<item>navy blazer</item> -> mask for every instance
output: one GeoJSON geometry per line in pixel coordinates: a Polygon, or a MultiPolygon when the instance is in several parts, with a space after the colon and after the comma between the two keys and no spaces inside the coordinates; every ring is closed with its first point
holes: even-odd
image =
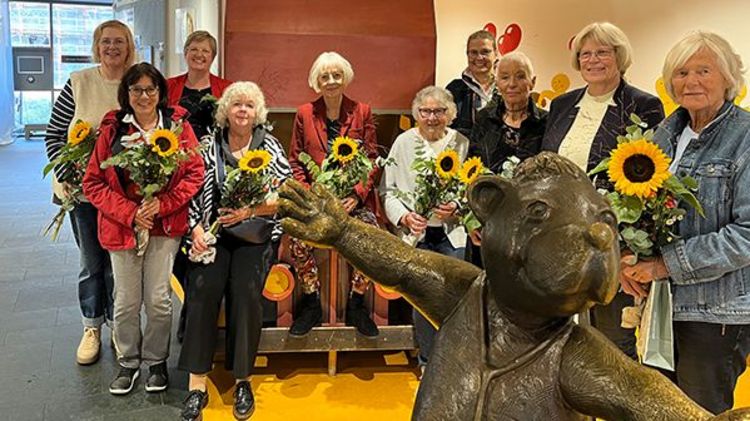
{"type": "MultiPolygon", "coordinates": [[[[587,171],[591,170],[609,155],[610,151],[617,146],[617,135],[626,135],[625,128],[633,124],[630,119],[631,113],[635,113],[651,128],[655,128],[664,118],[663,106],[659,98],[636,88],[628,84],[623,80],[616,90],[613,99],[615,106],[609,106],[594,139],[589,156],[587,171]]],[[[542,144],[542,150],[557,152],[563,140],[570,129],[578,113],[577,105],[585,93],[586,87],[561,95],[552,101],[547,119],[547,124],[542,144]]]]}

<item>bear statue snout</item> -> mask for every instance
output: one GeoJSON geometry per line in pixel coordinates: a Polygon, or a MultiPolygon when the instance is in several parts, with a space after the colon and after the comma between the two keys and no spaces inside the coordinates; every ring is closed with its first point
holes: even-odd
{"type": "Polygon", "coordinates": [[[605,251],[611,247],[614,240],[614,234],[610,226],[601,222],[596,222],[591,224],[585,234],[586,240],[600,251],[605,251]]]}

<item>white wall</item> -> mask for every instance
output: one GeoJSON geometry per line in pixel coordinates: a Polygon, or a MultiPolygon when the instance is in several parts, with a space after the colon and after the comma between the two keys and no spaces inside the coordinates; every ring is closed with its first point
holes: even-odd
{"type": "MultiPolygon", "coordinates": [[[[175,12],[177,9],[184,8],[192,9],[195,20],[195,30],[207,30],[221,42],[219,20],[219,0],[168,0],[167,17],[167,76],[170,77],[185,72],[187,69],[182,53],[176,53],[176,45],[182,51],[183,41],[176,40],[175,21],[175,12]]],[[[219,58],[217,57],[212,66],[212,73],[219,74],[219,58]]]]}
{"type": "MultiPolygon", "coordinates": [[[[436,83],[443,87],[466,67],[465,44],[467,36],[492,21],[497,27],[499,36],[510,23],[519,23],[523,32],[521,42],[517,50],[525,52],[532,59],[537,75],[537,92],[550,88],[551,77],[563,71],[570,77],[571,89],[582,86],[583,82],[570,65],[567,43],[582,27],[591,22],[607,20],[617,25],[628,35],[634,50],[634,62],[626,76],[630,82],[642,89],[655,93],[654,83],[660,76],[665,55],[674,43],[690,30],[703,29],[716,31],[727,39],[744,59],[746,66],[750,63],[750,0],[526,0],[516,1],[458,0],[435,0],[437,31],[437,58],[436,83]]],[[[742,105],[750,104],[746,98],[742,105]]]]}

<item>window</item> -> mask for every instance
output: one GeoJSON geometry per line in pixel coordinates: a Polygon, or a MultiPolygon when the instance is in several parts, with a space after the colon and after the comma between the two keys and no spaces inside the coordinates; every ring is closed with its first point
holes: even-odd
{"type": "Polygon", "coordinates": [[[52,26],[54,30],[53,47],[54,89],[62,89],[69,76],[70,72],[92,66],[91,62],[85,62],[86,58],[91,58],[91,46],[94,29],[102,22],[113,18],[112,7],[52,4],[52,26]]]}

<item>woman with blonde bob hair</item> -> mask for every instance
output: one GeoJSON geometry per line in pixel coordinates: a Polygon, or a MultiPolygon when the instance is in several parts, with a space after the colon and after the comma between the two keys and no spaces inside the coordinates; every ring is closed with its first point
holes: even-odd
{"type": "Polygon", "coordinates": [[[211,371],[218,330],[217,321],[222,300],[226,297],[226,351],[225,366],[236,378],[234,413],[236,419],[247,419],[254,411],[254,399],[249,379],[252,372],[262,327],[262,311],[261,294],[274,257],[273,243],[282,233],[275,218],[277,202],[272,198],[257,206],[237,209],[224,208],[219,205],[226,173],[225,167],[236,168],[256,162],[261,168],[264,164],[278,184],[292,175],[283,148],[266,125],[267,110],[263,93],[254,82],[235,82],[226,89],[217,104],[216,120],[218,128],[202,141],[202,153],[206,170],[202,189],[191,201],[189,221],[192,244],[189,254],[192,262],[188,272],[188,284],[191,291],[186,296],[186,325],[178,367],[190,372],[189,391],[182,414],[182,420],[197,420],[208,401],[206,389],[207,375],[211,371]],[[213,246],[207,241],[214,236],[205,234],[216,220],[227,228],[219,232],[217,241],[213,246]],[[239,235],[230,228],[244,225],[258,228],[251,238],[239,235]]]}
{"type": "MultiPolygon", "coordinates": [[[[590,171],[617,146],[617,136],[624,134],[627,126],[631,125],[630,116],[634,113],[651,128],[655,127],[664,117],[662,104],[658,98],[631,85],[623,79],[632,62],[632,50],[629,40],[620,28],[608,22],[595,22],[584,27],[574,38],[571,59],[572,67],[579,72],[587,85],[558,97],[551,102],[541,149],[555,152],[569,159],[586,171],[590,171]]],[[[633,305],[633,299],[620,291],[609,305],[593,307],[591,311],[592,324],[597,328],[631,358],[637,359],[634,330],[621,327],[621,308],[633,305]]],[[[600,187],[605,188],[604,179],[600,177],[597,181],[600,187]]]]}
{"type": "MultiPolygon", "coordinates": [[[[349,61],[336,52],[324,52],[317,57],[310,69],[308,80],[309,85],[320,97],[316,100],[298,107],[293,126],[289,160],[295,179],[308,187],[313,180],[306,166],[298,158],[303,151],[318,165],[325,159],[338,137],[352,138],[372,161],[377,157],[377,142],[375,126],[371,109],[368,104],[355,101],[343,94],[354,78],[354,72],[349,61]]],[[[290,247],[296,272],[304,294],[297,307],[294,320],[289,333],[294,336],[303,336],[323,320],[319,293],[320,285],[317,266],[312,247],[293,238],[290,247]]],[[[379,332],[364,306],[364,296],[370,281],[360,272],[355,270],[352,277],[345,324],[356,327],[357,332],[367,337],[376,337],[379,332]]],[[[347,197],[341,199],[347,213],[369,224],[378,225],[375,213],[376,201],[373,184],[378,172],[374,169],[370,174],[366,183],[359,183],[347,197]]]]}
{"type": "Polygon", "coordinates": [[[693,176],[698,182],[697,198],[703,206],[705,217],[690,208],[679,225],[679,239],[660,249],[658,258],[631,266],[622,265],[620,279],[624,290],[634,296],[643,297],[647,295],[645,285],[656,279],[668,279],[673,293],[673,323],[676,365],[673,380],[689,396],[706,409],[717,414],[733,407],[734,391],[738,377],[743,373],[750,350],[750,202],[750,114],[732,102],[744,83],[742,60],[728,41],[715,33],[699,31],[685,36],[668,52],[663,69],[663,77],[669,94],[679,106],[656,130],[654,140],[672,159],[669,171],[680,176],[693,176]]]}
{"type": "MultiPolygon", "coordinates": [[[[67,142],[69,132],[79,119],[91,125],[94,131],[98,128],[103,117],[110,110],[119,108],[118,97],[118,87],[123,76],[136,59],[135,47],[130,29],[120,21],[111,20],[101,23],[94,31],[91,49],[95,66],[72,72],[54,104],[45,137],[47,157],[53,161],[67,142]]],[[[80,252],[80,272],[78,282],[78,295],[82,314],[83,334],[76,353],[76,363],[83,365],[92,364],[98,360],[101,341],[101,326],[106,322],[110,327],[113,316],[113,278],[109,254],[102,248],[97,236],[97,209],[82,196],[79,202],[70,213],[71,227],[80,252]]],[[[61,165],[54,169],[53,191],[56,200],[69,195],[72,170],[69,166],[61,165]]]]}

